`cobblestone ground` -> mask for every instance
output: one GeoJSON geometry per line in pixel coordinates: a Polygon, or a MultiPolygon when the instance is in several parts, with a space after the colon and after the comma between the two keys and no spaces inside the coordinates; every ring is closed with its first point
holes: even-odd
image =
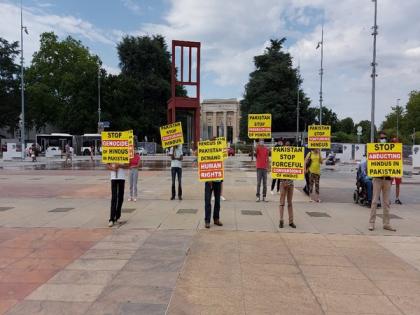
{"type": "MultiPolygon", "coordinates": [[[[212,226],[209,231],[203,228],[203,185],[197,183],[195,171],[184,171],[184,201],[169,201],[170,179],[167,171],[141,171],[139,182],[140,193],[138,203],[124,201],[122,223],[112,228],[107,228],[109,201],[108,173],[100,170],[71,170],[0,170],[0,314],[84,315],[89,314],[352,314],[420,314],[420,205],[416,202],[408,202],[402,206],[392,206],[392,223],[397,229],[396,233],[382,231],[379,217],[375,232],[367,231],[369,210],[351,203],[354,182],[353,177],[330,173],[321,179],[321,204],[310,203],[300,191],[301,183],[295,183],[295,221],[298,229],[278,229],[278,195],[268,195],[269,203],[255,203],[255,173],[237,169],[229,169],[224,185],[224,194],[227,199],[222,205],[223,228],[212,226]]],[[[414,197],[415,180],[401,190],[414,197]]]]}

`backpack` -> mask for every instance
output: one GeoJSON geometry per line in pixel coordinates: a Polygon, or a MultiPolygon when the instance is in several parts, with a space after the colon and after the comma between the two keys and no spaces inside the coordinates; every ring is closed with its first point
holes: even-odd
{"type": "Polygon", "coordinates": [[[310,167],[312,162],[311,157],[311,151],[309,154],[309,157],[306,162],[305,166],[306,170],[309,170],[310,167]]]}

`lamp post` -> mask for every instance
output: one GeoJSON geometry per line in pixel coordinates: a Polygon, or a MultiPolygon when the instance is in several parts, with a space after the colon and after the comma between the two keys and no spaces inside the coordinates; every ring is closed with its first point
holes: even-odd
{"type": "Polygon", "coordinates": [[[299,137],[299,128],[300,110],[300,61],[298,66],[297,73],[297,77],[298,81],[297,88],[297,109],[296,126],[296,146],[298,145],[299,137]]]}
{"type": "Polygon", "coordinates": [[[376,73],[376,38],[378,34],[377,17],[377,0],[372,0],[374,3],[374,22],[373,31],[372,36],[373,34],[373,59],[371,64],[372,68],[372,72],[371,76],[372,80],[372,86],[371,107],[371,125],[370,140],[373,144],[374,140],[375,132],[375,82],[377,74],[376,73]]]}
{"type": "Polygon", "coordinates": [[[24,103],[25,105],[24,91],[25,87],[24,80],[24,75],[23,60],[24,62],[23,53],[23,32],[24,30],[27,35],[28,33],[27,29],[23,24],[23,17],[22,0],[21,0],[20,7],[20,21],[21,43],[21,96],[21,122],[20,126],[21,134],[21,152],[22,160],[26,159],[25,158],[25,108],[24,103]]]}
{"type": "Polygon", "coordinates": [[[321,40],[318,44],[316,48],[316,49],[321,48],[321,55],[320,70],[319,75],[320,73],[320,88],[319,97],[320,95],[319,102],[319,112],[320,110],[319,119],[319,124],[322,125],[322,113],[323,93],[323,70],[324,72],[323,65],[323,51],[324,37],[324,33],[323,29],[324,25],[323,23],[322,26],[321,40]]]}
{"type": "Polygon", "coordinates": [[[398,97],[397,102],[396,108],[397,114],[397,127],[396,125],[397,133],[397,138],[399,141],[399,124],[400,108],[399,103],[400,99],[398,97]]]}

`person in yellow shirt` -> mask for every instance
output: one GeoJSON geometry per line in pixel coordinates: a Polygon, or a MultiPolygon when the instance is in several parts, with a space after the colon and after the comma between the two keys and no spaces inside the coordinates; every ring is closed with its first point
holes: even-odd
{"type": "Polygon", "coordinates": [[[310,175],[310,187],[309,185],[310,201],[322,202],[319,198],[319,186],[321,171],[321,165],[323,161],[320,150],[318,149],[312,149],[312,151],[308,153],[305,159],[306,170],[310,175]],[[315,185],[315,194],[312,192],[315,185]]]}

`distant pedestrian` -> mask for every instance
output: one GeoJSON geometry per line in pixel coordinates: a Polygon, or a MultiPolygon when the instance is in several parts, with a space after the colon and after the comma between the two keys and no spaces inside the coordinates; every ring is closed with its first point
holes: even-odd
{"type": "Polygon", "coordinates": [[[92,162],[94,159],[95,150],[94,146],[91,146],[90,149],[90,156],[92,162]]]}
{"type": "Polygon", "coordinates": [[[321,168],[323,160],[319,149],[312,149],[312,151],[308,153],[305,159],[305,165],[309,165],[308,170],[310,174],[310,187],[309,185],[310,201],[322,202],[319,197],[321,168]],[[314,191],[314,186],[315,188],[315,194],[314,191]]]}
{"type": "Polygon", "coordinates": [[[212,206],[211,202],[212,198],[212,194],[214,195],[214,199],[213,220],[215,225],[220,226],[224,226],[220,220],[220,205],[221,189],[221,185],[222,185],[221,181],[211,181],[205,183],[205,227],[210,229],[211,214],[212,206]]]}
{"type": "MultiPolygon", "coordinates": [[[[402,182],[402,178],[400,177],[396,177],[392,179],[392,184],[395,184],[395,197],[396,195],[395,204],[403,205],[399,198],[400,196],[400,186],[402,182]]],[[[397,138],[393,138],[391,142],[395,143],[399,143],[399,141],[397,138]]]]}
{"type": "MultiPolygon", "coordinates": [[[[280,181],[280,205],[279,209],[280,217],[279,228],[283,228],[284,226],[284,209],[286,200],[287,198],[287,206],[288,212],[289,226],[296,229],[296,225],[294,224],[293,205],[294,182],[293,180],[287,179],[283,179],[281,180],[280,181]]],[[[285,146],[290,146],[290,142],[286,140],[285,146]]]]}
{"type": "Polygon", "coordinates": [[[120,219],[121,215],[121,210],[124,198],[125,178],[125,169],[129,166],[124,164],[107,164],[108,171],[110,169],[111,189],[112,194],[110,212],[109,227],[112,227],[120,219]]]}
{"type": "Polygon", "coordinates": [[[141,158],[139,153],[138,150],[135,154],[133,158],[131,158],[129,163],[130,173],[129,177],[130,183],[130,195],[128,201],[132,201],[136,202],[137,200],[137,195],[138,175],[138,171],[140,166],[141,160],[141,158]]]}
{"type": "Polygon", "coordinates": [[[261,188],[261,182],[263,183],[262,200],[265,202],[269,201],[266,199],[267,189],[267,171],[269,163],[269,152],[268,148],[264,144],[264,139],[260,139],[256,149],[256,158],[257,180],[257,184],[256,201],[259,202],[261,201],[261,196],[260,192],[261,188]]]}
{"type": "Polygon", "coordinates": [[[171,158],[171,175],[172,179],[171,200],[174,200],[176,195],[175,182],[176,176],[178,180],[178,199],[182,201],[182,166],[183,156],[182,145],[177,145],[179,146],[175,146],[170,149],[169,154],[171,158]]]}
{"type": "MultiPolygon", "coordinates": [[[[271,187],[271,194],[274,195],[274,189],[276,186],[277,183],[277,188],[276,190],[278,194],[280,190],[280,180],[278,179],[273,178],[272,180],[271,187]]],[[[280,139],[279,139],[276,144],[275,147],[283,146],[283,141],[280,139]]]]}
{"type": "MultiPolygon", "coordinates": [[[[381,202],[383,210],[383,229],[391,231],[395,231],[397,230],[390,225],[390,217],[389,213],[390,207],[390,198],[391,182],[392,178],[388,176],[383,177],[377,177],[373,178],[373,198],[371,206],[371,211],[369,223],[369,230],[372,231],[375,229],[375,225],[377,205],[382,192],[382,202],[381,202]]],[[[387,137],[384,132],[379,132],[380,136],[379,143],[387,143],[387,137]]]]}
{"type": "Polygon", "coordinates": [[[65,154],[66,158],[65,163],[67,164],[69,160],[71,164],[72,160],[71,148],[68,142],[65,146],[65,154]]]}

